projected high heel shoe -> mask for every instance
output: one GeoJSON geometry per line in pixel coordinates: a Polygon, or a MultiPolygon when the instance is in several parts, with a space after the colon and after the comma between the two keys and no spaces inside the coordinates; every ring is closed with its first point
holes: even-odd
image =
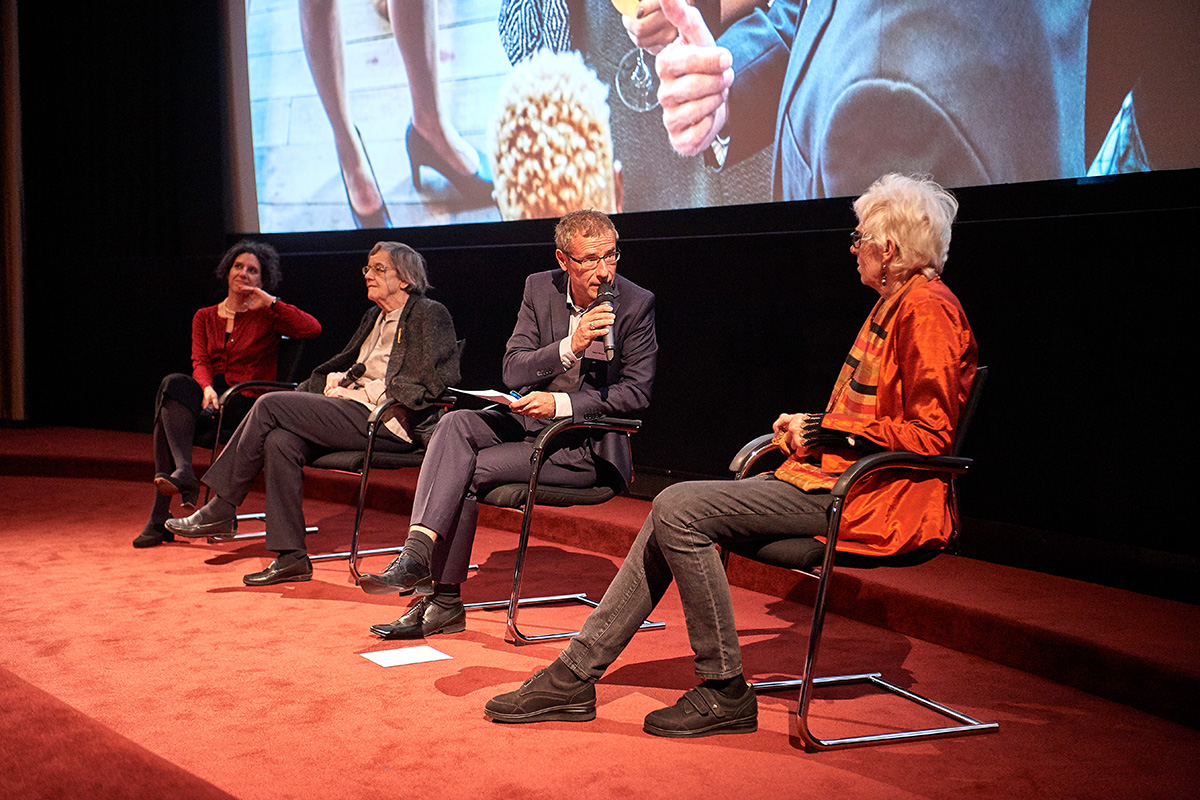
{"type": "Polygon", "coordinates": [[[373,213],[362,215],[355,209],[350,199],[345,173],[340,172],[342,179],[348,206],[351,212],[356,228],[360,229],[369,228],[392,228],[392,222],[385,202],[359,130],[356,125],[354,129],[366,162],[367,168],[381,202],[380,208],[373,213]]]}
{"type": "Polygon", "coordinates": [[[442,174],[457,190],[467,202],[473,206],[491,205],[493,184],[486,160],[483,155],[479,154],[480,168],[474,173],[465,175],[456,171],[410,123],[406,132],[406,146],[410,162],[413,186],[419,191],[423,188],[420,172],[421,166],[426,166],[442,174]]]}

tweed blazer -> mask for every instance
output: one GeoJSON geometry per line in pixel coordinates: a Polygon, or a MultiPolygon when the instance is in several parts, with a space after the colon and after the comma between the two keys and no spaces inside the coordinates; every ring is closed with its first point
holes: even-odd
{"type": "MultiPolygon", "coordinates": [[[[431,404],[450,386],[460,381],[459,351],[452,319],[448,311],[442,304],[421,295],[408,298],[398,322],[399,335],[389,356],[385,380],[387,397],[396,399],[409,409],[415,442],[423,446],[432,434],[437,408],[431,404]]],[[[332,372],[344,372],[354,364],[361,347],[378,320],[381,310],[377,305],[366,311],[354,335],[342,351],[318,367],[297,389],[310,392],[323,393],[327,375],[332,372]]]]}

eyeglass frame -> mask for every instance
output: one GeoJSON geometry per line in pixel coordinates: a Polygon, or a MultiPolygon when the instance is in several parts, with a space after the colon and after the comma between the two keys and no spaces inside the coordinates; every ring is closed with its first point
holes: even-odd
{"type": "Polygon", "coordinates": [[[395,267],[391,265],[385,265],[379,266],[368,264],[360,268],[364,277],[368,275],[370,272],[374,272],[377,276],[381,276],[390,269],[394,269],[395,267]]]}
{"type": "Polygon", "coordinates": [[[612,266],[619,262],[621,255],[619,248],[614,248],[611,252],[600,256],[587,258],[582,260],[574,257],[570,253],[563,251],[566,256],[571,260],[587,269],[593,269],[598,268],[601,262],[605,263],[612,266]]]}
{"type": "Polygon", "coordinates": [[[860,247],[862,242],[874,238],[873,234],[865,234],[857,229],[850,232],[851,246],[856,248],[860,247]]]}

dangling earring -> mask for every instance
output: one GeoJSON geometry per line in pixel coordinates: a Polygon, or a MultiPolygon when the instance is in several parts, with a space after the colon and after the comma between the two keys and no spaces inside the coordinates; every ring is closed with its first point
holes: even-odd
{"type": "Polygon", "coordinates": [[[886,286],[887,280],[887,271],[888,265],[884,262],[881,267],[882,273],[881,286],[886,286]]]}

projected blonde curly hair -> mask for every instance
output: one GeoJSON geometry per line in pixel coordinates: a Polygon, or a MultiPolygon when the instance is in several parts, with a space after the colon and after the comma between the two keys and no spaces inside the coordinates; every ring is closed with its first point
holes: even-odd
{"type": "Polygon", "coordinates": [[[578,51],[555,53],[543,49],[516,64],[498,93],[497,109],[488,128],[488,153],[494,181],[494,195],[503,219],[527,219],[557,217],[576,209],[591,208],[611,213],[617,211],[607,89],[583,61],[578,51]]]}

